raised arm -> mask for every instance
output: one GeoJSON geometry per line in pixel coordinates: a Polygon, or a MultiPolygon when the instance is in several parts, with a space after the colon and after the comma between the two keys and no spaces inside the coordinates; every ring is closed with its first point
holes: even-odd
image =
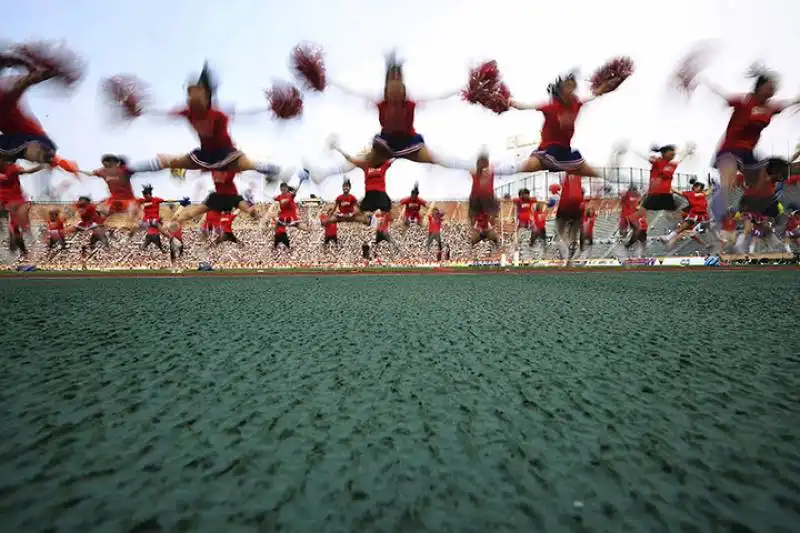
{"type": "Polygon", "coordinates": [[[51,167],[46,166],[48,165],[37,164],[26,169],[21,169],[18,173],[19,175],[32,174],[51,167]]]}
{"type": "Polygon", "coordinates": [[[370,104],[377,104],[378,100],[375,96],[368,95],[352,89],[338,82],[330,80],[329,85],[336,88],[340,91],[348,95],[365,101],[370,104]]]}
{"type": "Polygon", "coordinates": [[[677,155],[675,159],[675,164],[676,166],[689,159],[693,156],[696,150],[696,144],[689,142],[682,152],[677,155]]]}
{"type": "Polygon", "coordinates": [[[448,100],[449,99],[459,95],[461,90],[457,90],[455,91],[451,91],[438,95],[429,96],[422,98],[416,98],[415,101],[419,104],[425,104],[433,102],[448,100]]]}
{"type": "Polygon", "coordinates": [[[18,77],[14,80],[9,89],[5,93],[6,97],[13,100],[20,98],[25,91],[32,86],[47,80],[53,77],[53,73],[44,70],[36,69],[31,69],[28,73],[18,77]]]}
{"type": "Polygon", "coordinates": [[[537,110],[542,106],[539,104],[533,104],[523,103],[516,100],[510,100],[509,104],[510,108],[518,110],[537,110]]]}

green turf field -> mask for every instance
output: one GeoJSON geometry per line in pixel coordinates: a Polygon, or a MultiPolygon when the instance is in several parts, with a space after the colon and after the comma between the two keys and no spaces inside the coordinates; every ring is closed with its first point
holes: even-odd
{"type": "Polygon", "coordinates": [[[0,530],[4,533],[190,531],[195,532],[599,532],[797,532],[800,521],[800,361],[796,315],[800,299],[800,278],[797,272],[615,272],[500,276],[354,276],[152,279],[0,279],[0,306],[6,312],[1,330],[0,530]]]}

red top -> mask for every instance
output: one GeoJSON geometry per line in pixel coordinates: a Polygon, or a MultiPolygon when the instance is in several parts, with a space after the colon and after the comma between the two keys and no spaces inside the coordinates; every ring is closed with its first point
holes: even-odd
{"type": "Polygon", "coordinates": [[[217,211],[207,211],[205,218],[205,226],[207,227],[214,228],[219,227],[220,223],[220,217],[221,213],[217,211]]]}
{"type": "Polygon", "coordinates": [[[0,90],[0,131],[4,134],[25,134],[41,136],[47,136],[39,122],[29,114],[23,111],[20,105],[20,95],[14,95],[6,91],[0,90]]]}
{"type": "Polygon", "coordinates": [[[800,228],[800,216],[794,215],[796,216],[790,216],[787,221],[785,228],[785,232],[792,232],[800,228]]]}
{"type": "Polygon", "coordinates": [[[365,176],[365,191],[369,191],[386,192],[386,173],[393,161],[388,161],[379,167],[375,168],[369,168],[364,170],[365,176]]]}
{"type": "Polygon", "coordinates": [[[705,192],[686,191],[681,194],[686,198],[689,203],[689,209],[690,215],[705,214],[707,213],[708,205],[707,197],[705,192]]]}
{"type": "Polygon", "coordinates": [[[407,197],[401,200],[400,205],[405,207],[405,213],[404,215],[406,219],[418,219],[421,211],[421,207],[429,205],[424,199],[417,196],[416,198],[412,197],[407,197]]]}
{"type": "Polygon", "coordinates": [[[387,213],[382,212],[374,216],[378,219],[377,231],[381,233],[388,233],[390,229],[391,223],[391,216],[387,213]]]}
{"type": "Polygon", "coordinates": [[[671,161],[668,161],[662,158],[656,158],[651,164],[649,189],[648,194],[671,194],[672,184],[674,174],[678,166],[671,161]]]}
{"type": "Polygon", "coordinates": [[[785,182],[785,185],[792,185],[800,183],[800,174],[790,176],[785,182]]]}
{"type": "Polygon", "coordinates": [[[640,232],[641,231],[647,231],[649,226],[648,225],[647,217],[646,216],[642,216],[637,219],[637,226],[640,232]]]}
{"type": "Polygon", "coordinates": [[[568,174],[561,180],[562,188],[559,203],[562,206],[566,205],[573,206],[578,206],[582,204],[584,199],[584,194],[582,184],[582,178],[579,176],[568,174]]]}
{"type": "Polygon", "coordinates": [[[773,116],[784,109],[771,103],[763,104],[757,104],[751,95],[728,98],[728,103],[733,109],[720,150],[738,149],[743,150],[753,150],[758,143],[762,132],[770,123],[773,116]]]}
{"type": "Polygon", "coordinates": [[[324,229],[324,237],[336,237],[338,230],[338,225],[335,223],[327,223],[329,216],[323,212],[319,217],[324,229]]]}
{"type": "Polygon", "coordinates": [[[171,230],[169,231],[170,237],[177,240],[182,241],[182,226],[179,224],[175,230],[171,230]]]}
{"type": "Polygon", "coordinates": [[[82,223],[86,224],[95,223],[100,223],[101,218],[97,212],[95,204],[89,203],[82,207],[77,205],[77,211],[80,217],[82,223]]]}
{"type": "Polygon", "coordinates": [[[64,222],[59,218],[55,220],[48,220],[47,225],[48,231],[51,237],[59,237],[63,235],[64,229],[64,222]]]}
{"type": "Polygon", "coordinates": [[[622,195],[621,202],[621,218],[627,218],[635,213],[641,200],[641,196],[638,191],[632,191],[628,190],[622,195]]]}
{"type": "Polygon", "coordinates": [[[221,228],[224,233],[232,233],[233,231],[232,225],[237,215],[230,213],[225,213],[220,215],[220,222],[221,228]]]}
{"type": "Polygon", "coordinates": [[[541,132],[541,141],[539,147],[541,149],[545,149],[551,146],[571,147],[571,143],[574,133],[575,122],[584,103],[576,98],[572,102],[566,103],[555,99],[548,103],[535,108],[544,114],[544,122],[541,132]]]}
{"type": "Polygon", "coordinates": [[[238,190],[235,184],[234,179],[237,173],[230,171],[222,171],[216,170],[212,172],[212,178],[215,188],[216,194],[234,196],[238,195],[238,190]]]}
{"type": "Polygon", "coordinates": [[[7,201],[18,198],[24,198],[24,196],[20,181],[20,174],[23,169],[19,166],[15,164],[7,164],[3,170],[3,173],[0,173],[0,199],[7,201]]]}
{"type": "Polygon", "coordinates": [[[516,209],[516,214],[518,222],[529,222],[533,211],[533,207],[536,203],[536,199],[532,197],[528,199],[524,199],[520,197],[513,199],[516,209]]]}
{"type": "Polygon", "coordinates": [[[152,197],[149,199],[141,198],[137,199],[138,204],[143,208],[143,220],[156,220],[160,218],[160,204],[164,202],[164,200],[158,197],[152,197]]]}
{"type": "Polygon", "coordinates": [[[589,216],[588,217],[584,211],[582,222],[582,229],[584,234],[588,235],[592,235],[596,220],[596,215],[589,216]]]}
{"type": "Polygon", "coordinates": [[[442,223],[444,216],[440,211],[437,215],[432,213],[428,215],[428,234],[436,234],[441,233],[441,229],[442,223]]]}
{"type": "Polygon", "coordinates": [[[547,213],[544,211],[533,211],[533,219],[534,225],[537,230],[544,230],[546,226],[547,217],[547,213]]]}
{"type": "Polygon", "coordinates": [[[486,231],[490,229],[490,218],[488,214],[483,212],[479,212],[481,213],[476,214],[474,219],[475,223],[475,229],[481,232],[486,231]]]}
{"type": "Polygon", "coordinates": [[[278,218],[284,219],[297,217],[297,206],[295,202],[294,195],[291,193],[287,192],[274,197],[274,201],[279,202],[279,211],[278,218]]]}
{"type": "Polygon", "coordinates": [[[390,103],[383,100],[377,104],[379,115],[379,119],[382,133],[394,135],[403,135],[412,136],[416,134],[414,127],[414,123],[416,103],[408,100],[398,103],[390,103]]]}
{"type": "Polygon", "coordinates": [[[341,194],[336,198],[335,203],[336,203],[338,212],[344,215],[349,215],[354,213],[358,202],[356,197],[351,194],[341,194]]]}
{"type": "Polygon", "coordinates": [[[737,221],[733,216],[727,215],[723,217],[721,226],[723,231],[735,231],[737,226],[737,221]]]}
{"type": "Polygon", "coordinates": [[[103,167],[94,171],[94,175],[103,179],[107,185],[112,199],[119,200],[132,200],[136,198],[132,188],[132,184],[130,180],[132,174],[127,168],[123,167],[116,169],[108,169],[103,167]]]}
{"type": "Polygon", "coordinates": [[[470,197],[494,197],[494,185],[495,175],[491,166],[479,172],[474,172],[471,174],[472,180],[472,186],[470,194],[470,197]]]}
{"type": "Polygon", "coordinates": [[[215,150],[236,149],[229,135],[229,118],[226,114],[215,108],[210,108],[206,111],[199,111],[193,110],[187,107],[170,112],[170,115],[183,117],[187,119],[192,127],[196,132],[200,140],[202,150],[215,150]]]}

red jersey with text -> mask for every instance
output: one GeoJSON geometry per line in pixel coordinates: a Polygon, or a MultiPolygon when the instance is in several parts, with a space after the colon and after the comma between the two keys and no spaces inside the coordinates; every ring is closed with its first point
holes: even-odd
{"type": "Polygon", "coordinates": [[[229,119],[227,115],[221,111],[212,107],[207,110],[195,110],[187,107],[173,111],[171,115],[178,116],[186,118],[199,137],[202,150],[215,151],[220,150],[234,150],[234,145],[229,134],[229,119]]]}
{"type": "Polygon", "coordinates": [[[426,201],[419,197],[410,196],[401,200],[400,205],[405,207],[404,217],[408,220],[419,220],[421,208],[428,205],[426,201]]]}
{"type": "Polygon", "coordinates": [[[537,110],[544,114],[544,122],[541,132],[541,140],[539,148],[543,150],[552,146],[571,147],[571,141],[574,135],[575,123],[583,103],[576,98],[569,102],[565,102],[555,99],[548,103],[537,107],[537,110]]]}
{"type": "Polygon", "coordinates": [[[773,116],[782,111],[781,107],[768,103],[757,103],[750,95],[742,97],[732,97],[728,99],[728,105],[734,109],[729,121],[722,144],[721,150],[753,150],[758,143],[762,132],[770,123],[773,116]]]}

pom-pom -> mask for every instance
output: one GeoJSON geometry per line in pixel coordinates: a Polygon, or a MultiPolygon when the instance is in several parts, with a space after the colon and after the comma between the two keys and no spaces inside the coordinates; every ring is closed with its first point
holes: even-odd
{"type": "Polygon", "coordinates": [[[546,204],[548,208],[552,208],[557,205],[558,201],[558,197],[556,196],[550,196],[548,200],[547,204],[546,204]]]}
{"type": "Polygon", "coordinates": [[[507,111],[510,107],[510,91],[502,80],[496,61],[487,61],[470,70],[467,86],[462,91],[462,98],[471,103],[480,105],[499,114],[507,111]]]}
{"type": "Polygon", "coordinates": [[[598,95],[610,92],[617,89],[626,79],[632,75],[635,69],[632,59],[628,57],[619,57],[611,60],[597,70],[593,75],[591,79],[591,90],[594,95],[598,95]]]}
{"type": "Polygon", "coordinates": [[[561,185],[556,183],[554,183],[549,186],[549,192],[553,195],[558,195],[561,191],[561,185]]]}
{"type": "Polygon", "coordinates": [[[134,76],[128,75],[119,75],[104,80],[101,84],[101,92],[106,99],[115,107],[119,110],[122,118],[126,120],[131,120],[140,116],[144,113],[148,93],[147,86],[140,80],[134,76]]]}
{"type": "Polygon", "coordinates": [[[191,205],[191,201],[189,197],[184,197],[180,199],[179,204],[180,205],[184,207],[191,205]]]}
{"type": "Polygon", "coordinates": [[[324,63],[324,58],[322,49],[317,45],[310,43],[302,43],[294,48],[291,58],[291,67],[297,77],[310,89],[318,91],[323,91],[326,87],[326,71],[324,63]]]}
{"type": "Polygon", "coordinates": [[[699,74],[707,65],[710,48],[708,45],[697,45],[680,62],[673,76],[672,84],[680,91],[686,92],[690,92],[694,90],[697,84],[697,78],[699,74]]]}
{"type": "Polygon", "coordinates": [[[31,67],[44,72],[49,78],[59,82],[65,87],[70,89],[75,87],[83,78],[85,70],[85,63],[62,43],[47,41],[39,41],[15,45],[11,49],[11,56],[19,58],[31,67]]]}
{"type": "Polygon", "coordinates": [[[303,101],[301,92],[297,87],[290,85],[277,85],[266,91],[266,96],[269,102],[271,109],[276,117],[280,119],[289,119],[294,118],[302,114],[303,106],[303,101]]]}

